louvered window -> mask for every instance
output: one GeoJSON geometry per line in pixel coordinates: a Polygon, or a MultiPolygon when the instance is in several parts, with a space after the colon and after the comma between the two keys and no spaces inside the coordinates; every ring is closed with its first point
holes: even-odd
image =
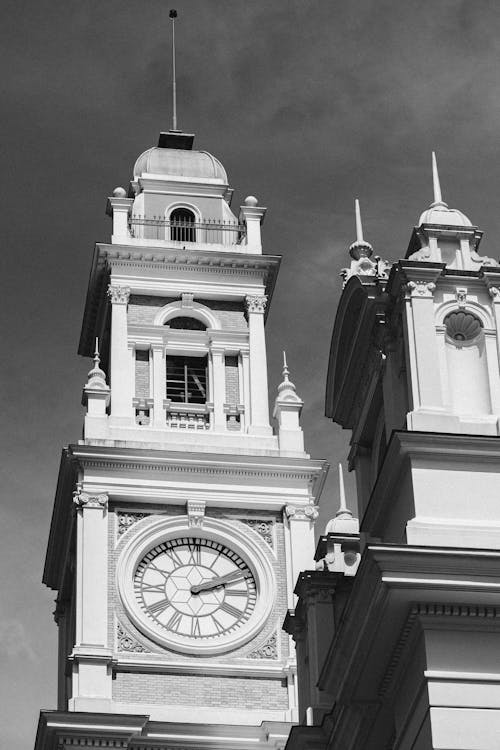
{"type": "Polygon", "coordinates": [[[166,372],[167,376],[166,387],[166,393],[167,397],[170,401],[178,403],[205,404],[207,400],[207,357],[197,357],[167,356],[166,361],[166,372]]]}

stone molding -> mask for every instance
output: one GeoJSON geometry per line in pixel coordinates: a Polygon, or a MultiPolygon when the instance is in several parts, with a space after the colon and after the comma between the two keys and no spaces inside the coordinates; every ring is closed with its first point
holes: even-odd
{"type": "Polygon", "coordinates": [[[108,493],[102,493],[94,495],[82,491],[81,488],[77,488],[73,494],[73,503],[78,510],[89,509],[106,509],[108,504],[108,493]]]}
{"type": "Polygon", "coordinates": [[[285,505],[285,511],[286,515],[289,520],[300,521],[307,521],[314,522],[318,517],[319,513],[316,507],[312,505],[305,506],[293,505],[285,505]]]}
{"type": "Polygon", "coordinates": [[[245,302],[246,310],[248,314],[255,313],[264,314],[265,312],[268,299],[267,295],[247,295],[245,298],[245,302]]]}
{"type": "Polygon", "coordinates": [[[108,287],[108,296],[112,304],[128,304],[130,296],[131,291],[129,287],[123,286],[116,286],[110,284],[108,287]]]}

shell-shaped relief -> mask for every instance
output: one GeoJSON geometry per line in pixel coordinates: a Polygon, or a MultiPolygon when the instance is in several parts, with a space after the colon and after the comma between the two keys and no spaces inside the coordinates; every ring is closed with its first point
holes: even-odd
{"type": "Polygon", "coordinates": [[[478,318],[469,312],[461,311],[455,311],[447,315],[444,320],[447,334],[453,341],[460,342],[469,341],[474,339],[478,336],[482,329],[482,323],[478,318]]]}

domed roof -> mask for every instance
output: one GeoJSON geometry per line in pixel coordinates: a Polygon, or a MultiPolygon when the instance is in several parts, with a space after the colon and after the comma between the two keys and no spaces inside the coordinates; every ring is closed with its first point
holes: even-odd
{"type": "Polygon", "coordinates": [[[419,225],[424,224],[436,224],[452,226],[471,227],[472,223],[467,216],[457,209],[450,209],[443,201],[431,204],[420,216],[419,225]]]}
{"type": "Polygon", "coordinates": [[[219,180],[226,185],[228,180],[226,171],[218,159],[206,151],[198,151],[182,149],[152,147],[141,154],[135,163],[133,173],[135,179],[147,173],[156,175],[181,177],[185,178],[212,179],[219,180]]]}

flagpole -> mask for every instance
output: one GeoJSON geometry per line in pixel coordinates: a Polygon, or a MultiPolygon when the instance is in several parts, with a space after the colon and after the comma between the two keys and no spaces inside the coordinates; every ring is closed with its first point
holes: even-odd
{"type": "Polygon", "coordinates": [[[171,9],[169,15],[172,22],[172,93],[173,99],[172,122],[172,130],[177,131],[177,117],[176,94],[176,68],[175,45],[175,19],[177,16],[177,10],[171,9]]]}

